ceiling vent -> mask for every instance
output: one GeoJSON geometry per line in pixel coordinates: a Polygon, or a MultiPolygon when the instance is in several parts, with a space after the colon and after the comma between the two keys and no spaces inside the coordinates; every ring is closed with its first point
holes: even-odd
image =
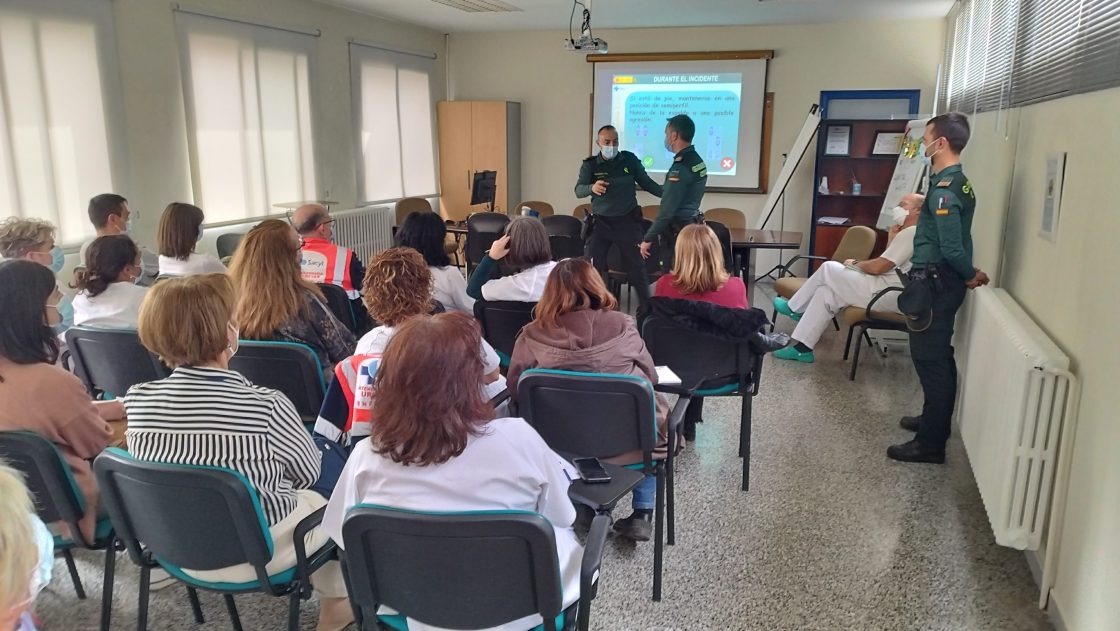
{"type": "Polygon", "coordinates": [[[430,0],[433,2],[460,10],[464,12],[473,13],[496,12],[513,12],[522,11],[522,9],[501,0],[430,0]]]}

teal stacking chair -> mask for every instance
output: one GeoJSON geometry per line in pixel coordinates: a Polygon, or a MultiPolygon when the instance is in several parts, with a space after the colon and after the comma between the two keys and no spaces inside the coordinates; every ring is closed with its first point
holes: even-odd
{"type": "Polygon", "coordinates": [[[326,394],[326,385],[318,356],[310,347],[302,343],[275,341],[239,340],[237,353],[229,360],[229,369],[238,372],[255,385],[266,387],[280,391],[290,400],[306,425],[313,425],[317,418],[326,394]]]}

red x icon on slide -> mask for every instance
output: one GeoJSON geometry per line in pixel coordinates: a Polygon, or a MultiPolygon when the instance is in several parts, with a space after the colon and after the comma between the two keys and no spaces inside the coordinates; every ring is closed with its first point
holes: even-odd
{"type": "Polygon", "coordinates": [[[729,170],[734,166],[734,162],[732,158],[726,157],[721,160],[721,168],[725,170],[729,170]]]}

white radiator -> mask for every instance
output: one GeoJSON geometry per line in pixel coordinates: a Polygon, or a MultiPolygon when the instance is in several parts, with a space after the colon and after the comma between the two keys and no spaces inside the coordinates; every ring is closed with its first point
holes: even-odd
{"type": "Polygon", "coordinates": [[[1074,397],[1074,380],[1068,371],[1069,359],[1003,289],[981,288],[970,293],[957,342],[964,356],[958,407],[958,425],[997,544],[1018,549],[1039,550],[1047,524],[1058,461],[1058,447],[1064,429],[1073,427],[1067,405],[1074,397]]]}
{"type": "Polygon", "coordinates": [[[394,208],[383,206],[372,206],[334,212],[330,213],[335,221],[333,225],[335,240],[338,244],[352,249],[363,263],[367,263],[372,255],[393,246],[392,228],[395,220],[394,208]]]}

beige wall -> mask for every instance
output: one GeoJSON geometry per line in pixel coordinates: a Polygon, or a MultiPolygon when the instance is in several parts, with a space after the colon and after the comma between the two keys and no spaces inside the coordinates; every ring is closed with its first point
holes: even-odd
{"type": "MultiPolygon", "coordinates": [[[[168,201],[188,201],[193,198],[188,159],[186,128],[174,15],[168,2],[153,0],[114,0],[114,24],[123,90],[130,178],[127,189],[120,192],[131,200],[131,207],[143,211],[135,226],[142,242],[152,243],[159,215],[168,201]]],[[[188,0],[182,3],[186,8],[272,24],[323,31],[316,44],[311,80],[314,135],[319,195],[339,201],[343,208],[352,206],[357,198],[351,107],[348,38],[411,50],[439,53],[433,85],[435,99],[443,98],[445,83],[443,56],[444,38],[441,33],[305,0],[188,0]]]]}
{"type": "MultiPolygon", "coordinates": [[[[775,93],[775,115],[770,163],[771,183],[776,179],[781,167],[781,154],[788,152],[804,121],[810,105],[817,102],[821,90],[864,89],[922,89],[922,111],[930,111],[937,66],[941,59],[945,25],[942,19],[915,21],[794,26],[634,29],[595,32],[609,42],[611,52],[652,52],[772,49],[776,52],[768,71],[768,90],[775,93]]],[[[583,55],[562,50],[561,41],[568,33],[540,31],[536,32],[455,34],[450,37],[449,72],[453,99],[498,99],[522,102],[523,162],[523,197],[551,201],[559,212],[568,212],[579,203],[572,193],[581,158],[588,156],[590,132],[589,100],[593,70],[583,55]]],[[[787,191],[787,229],[808,230],[813,184],[813,157],[808,154],[787,191]]],[[[746,210],[753,224],[767,195],[706,194],[702,208],[728,206],[746,210]]],[[[640,203],[655,203],[655,198],[643,193],[640,203]]],[[[776,217],[768,227],[777,227],[776,217]]]]}
{"type": "Polygon", "coordinates": [[[1115,319],[1120,311],[1120,286],[1115,273],[1120,218],[1113,193],[1120,170],[1120,156],[1114,143],[1120,138],[1120,88],[1056,100],[1004,113],[983,113],[973,120],[974,138],[962,159],[980,201],[975,226],[978,265],[991,267],[1002,258],[999,282],[1068,354],[1083,387],[1077,434],[1075,438],[1067,510],[1062,528],[1053,597],[1069,630],[1120,629],[1117,600],[1120,590],[1120,461],[1115,449],[1120,445],[1120,391],[1114,381],[1120,373],[1120,337],[1115,319]],[[1057,240],[1052,242],[1039,237],[1046,155],[1051,152],[1068,152],[1057,240]],[[1006,115],[1008,132],[999,129],[1006,115]],[[1001,247],[998,235],[1006,235],[1001,247]]]}

